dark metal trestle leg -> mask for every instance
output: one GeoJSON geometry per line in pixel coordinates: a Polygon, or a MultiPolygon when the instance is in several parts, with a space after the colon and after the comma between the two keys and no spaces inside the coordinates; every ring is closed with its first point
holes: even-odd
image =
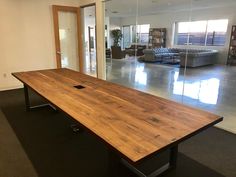
{"type": "Polygon", "coordinates": [[[26,111],[30,111],[30,106],[29,97],[28,88],[24,83],[24,89],[25,101],[26,111]]]}
{"type": "Polygon", "coordinates": [[[171,148],[170,151],[170,152],[169,167],[172,168],[176,168],[177,163],[178,151],[178,146],[175,146],[171,148]]]}
{"type": "Polygon", "coordinates": [[[115,177],[119,176],[118,172],[119,174],[118,170],[117,170],[120,163],[120,159],[113,150],[108,150],[108,160],[109,158],[108,163],[109,163],[108,166],[108,176],[111,177],[115,177]]]}
{"type": "Polygon", "coordinates": [[[171,148],[170,149],[169,162],[165,165],[156,170],[149,174],[145,174],[138,169],[134,166],[125,160],[123,159],[121,160],[123,164],[136,174],[140,177],[156,177],[172,169],[175,169],[177,164],[178,148],[178,146],[178,145],[171,148]]]}
{"type": "Polygon", "coordinates": [[[49,106],[56,111],[57,110],[56,107],[49,103],[45,104],[44,104],[33,106],[30,105],[30,101],[29,97],[28,86],[24,84],[24,89],[25,101],[26,111],[28,111],[38,108],[46,107],[49,106]]]}

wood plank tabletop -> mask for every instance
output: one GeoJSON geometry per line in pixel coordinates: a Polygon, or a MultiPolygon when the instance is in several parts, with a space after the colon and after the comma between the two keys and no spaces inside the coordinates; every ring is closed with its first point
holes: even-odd
{"type": "Polygon", "coordinates": [[[75,71],[67,69],[54,69],[47,70],[23,72],[13,73],[13,75],[63,111],[79,122],[107,143],[117,150],[129,160],[133,162],[137,162],[155,153],[187,138],[206,128],[211,126],[223,120],[222,116],[218,116],[211,113],[193,108],[159,97],[128,88],[112,83],[85,75],[75,71]],[[82,90],[74,87],[79,85],[84,87],[82,90]]]}

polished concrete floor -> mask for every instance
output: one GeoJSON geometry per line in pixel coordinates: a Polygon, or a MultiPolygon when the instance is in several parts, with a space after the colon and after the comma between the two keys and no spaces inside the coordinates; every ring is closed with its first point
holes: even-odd
{"type": "Polygon", "coordinates": [[[187,68],[185,75],[184,68],[180,68],[177,66],[156,64],[154,63],[140,63],[133,57],[129,57],[121,60],[112,59],[114,60],[107,60],[107,80],[116,83],[133,88],[172,100],[208,111],[224,116],[224,121],[216,126],[231,132],[236,133],[236,67],[222,66],[218,65],[195,68],[187,68]]]}

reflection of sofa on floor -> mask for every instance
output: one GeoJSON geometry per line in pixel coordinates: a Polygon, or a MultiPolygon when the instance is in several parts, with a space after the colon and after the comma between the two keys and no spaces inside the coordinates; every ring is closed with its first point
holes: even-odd
{"type": "Polygon", "coordinates": [[[179,59],[180,61],[180,65],[183,66],[185,65],[185,60],[187,57],[187,67],[195,67],[207,65],[214,64],[216,60],[216,56],[218,52],[215,50],[206,50],[188,49],[168,48],[156,48],[152,49],[146,49],[142,52],[144,52],[144,57],[141,59],[145,62],[157,62],[157,61],[161,62],[165,62],[171,59],[179,59]]]}

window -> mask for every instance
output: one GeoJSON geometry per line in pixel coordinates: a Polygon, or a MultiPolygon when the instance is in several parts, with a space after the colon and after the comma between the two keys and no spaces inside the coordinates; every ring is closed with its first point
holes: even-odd
{"type": "Polygon", "coordinates": [[[148,44],[149,40],[149,32],[150,24],[145,24],[143,25],[137,25],[137,36],[138,42],[144,44],[148,44]]]}
{"type": "Polygon", "coordinates": [[[206,45],[210,46],[212,45],[219,46],[223,46],[225,44],[226,40],[226,35],[228,24],[228,20],[209,20],[208,23],[207,38],[206,45]]]}
{"type": "Polygon", "coordinates": [[[135,43],[148,44],[149,40],[149,32],[150,24],[144,24],[142,25],[133,25],[123,26],[122,30],[123,36],[123,47],[129,47],[131,43],[135,43]]]}
{"type": "Polygon", "coordinates": [[[180,45],[185,45],[189,44],[190,45],[211,46],[224,46],[226,41],[226,35],[228,24],[228,19],[224,19],[220,20],[213,20],[203,21],[183,22],[177,22],[176,25],[176,37],[175,44],[180,45]]]}

